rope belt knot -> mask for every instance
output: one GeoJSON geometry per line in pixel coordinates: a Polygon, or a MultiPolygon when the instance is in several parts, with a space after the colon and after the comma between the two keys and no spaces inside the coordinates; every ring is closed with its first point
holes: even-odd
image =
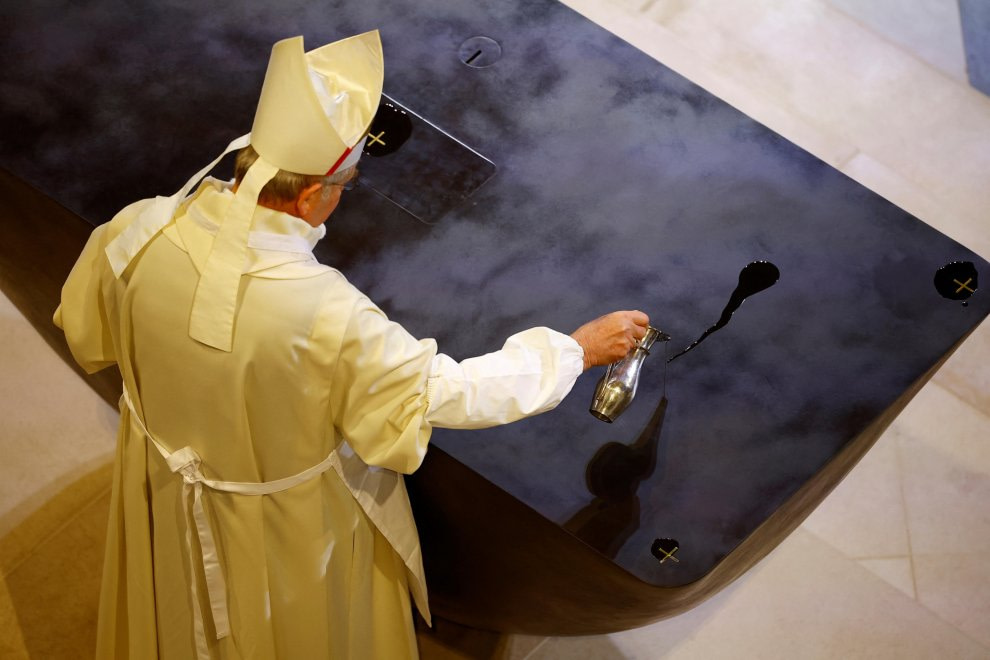
{"type": "Polygon", "coordinates": [[[197,453],[191,447],[187,446],[165,457],[167,463],[170,469],[174,473],[178,473],[182,476],[185,483],[191,484],[197,482],[202,482],[204,478],[199,468],[201,464],[201,459],[197,453]]]}

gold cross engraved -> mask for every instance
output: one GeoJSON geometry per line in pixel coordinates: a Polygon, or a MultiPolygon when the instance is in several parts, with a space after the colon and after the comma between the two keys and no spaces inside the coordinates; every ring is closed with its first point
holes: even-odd
{"type": "Polygon", "coordinates": [[[961,282],[957,279],[952,280],[954,283],[959,285],[959,287],[956,291],[956,293],[960,293],[964,290],[970,291],[972,294],[976,291],[968,286],[972,281],[973,278],[969,278],[965,282],[961,282]]]}
{"type": "Polygon", "coordinates": [[[673,556],[680,547],[676,546],[669,552],[668,552],[661,547],[657,548],[661,553],[665,555],[664,558],[660,559],[660,563],[664,563],[668,558],[679,564],[679,560],[673,556]]]}
{"type": "Polygon", "coordinates": [[[381,131],[377,136],[369,133],[369,137],[372,139],[369,145],[373,145],[377,142],[384,146],[387,144],[380,138],[384,135],[385,131],[381,131]]]}

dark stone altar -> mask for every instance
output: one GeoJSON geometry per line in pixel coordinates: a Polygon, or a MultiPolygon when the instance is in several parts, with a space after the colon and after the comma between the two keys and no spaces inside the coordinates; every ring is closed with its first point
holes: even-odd
{"type": "Polygon", "coordinates": [[[557,411],[513,425],[477,432],[434,431],[434,449],[409,484],[421,530],[434,606],[440,615],[478,627],[546,633],[613,631],[681,611],[720,589],[765,554],[821,501],[958,342],[990,312],[990,298],[974,294],[988,271],[984,260],[625,43],[555,2],[391,1],[284,3],[99,2],[74,4],[46,0],[0,8],[3,53],[0,165],[95,225],[134,199],[172,192],[234,137],[248,131],[272,42],[302,32],[310,48],[364,30],[380,28],[386,56],[385,94],[412,123],[408,141],[390,153],[361,160],[366,184],[346,196],[317,252],[414,334],[437,337],[441,350],[459,359],[497,349],[510,333],[538,324],[569,332],[588,319],[615,309],[642,309],[671,337],[666,358],[688,346],[720,318],[748,263],[770,262],[779,270],[779,281],[750,297],[698,347],[667,364],[661,343],[646,361],[636,401],[614,425],[587,414],[598,371],[584,375],[557,411]]]}

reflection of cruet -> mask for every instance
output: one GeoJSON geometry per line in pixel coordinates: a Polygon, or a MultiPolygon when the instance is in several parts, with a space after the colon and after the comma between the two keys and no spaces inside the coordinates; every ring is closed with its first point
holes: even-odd
{"type": "Polygon", "coordinates": [[[613,423],[632,401],[635,395],[640,375],[641,366],[655,341],[668,341],[671,337],[654,327],[648,326],[647,333],[638,344],[622,359],[609,365],[604,375],[597,385],[590,410],[591,414],[603,421],[613,423]]]}

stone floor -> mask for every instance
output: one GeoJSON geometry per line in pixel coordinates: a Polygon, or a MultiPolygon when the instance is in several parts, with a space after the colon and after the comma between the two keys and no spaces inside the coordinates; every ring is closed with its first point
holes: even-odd
{"type": "MultiPolygon", "coordinates": [[[[802,527],[734,585],[687,614],[636,630],[604,636],[565,638],[510,637],[501,645],[512,660],[570,658],[990,658],[990,322],[985,322],[928,384],[857,467],[802,527]]],[[[990,259],[990,99],[967,86],[960,50],[955,0],[569,0],[570,6],[953,238],[990,259]]],[[[0,588],[0,658],[91,658],[95,606],[116,415],[57,358],[6,298],[0,296],[0,588]]]]}

